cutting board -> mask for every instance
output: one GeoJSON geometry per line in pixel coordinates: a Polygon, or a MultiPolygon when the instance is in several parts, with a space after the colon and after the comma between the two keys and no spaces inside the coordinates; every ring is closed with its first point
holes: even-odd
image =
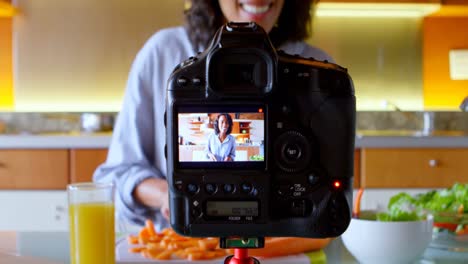
{"type": "MultiPolygon", "coordinates": [[[[165,260],[163,261],[153,260],[145,258],[139,254],[129,252],[129,248],[134,246],[127,244],[126,239],[121,239],[117,241],[116,250],[116,262],[119,264],[137,264],[142,263],[146,264],[151,263],[176,263],[180,264],[184,263],[197,264],[219,264],[224,262],[224,258],[217,259],[205,261],[172,260],[170,261],[165,260]]],[[[325,255],[322,251],[318,251],[313,254],[303,254],[293,255],[282,257],[269,258],[259,259],[262,264],[311,264],[315,257],[324,259],[325,255]]],[[[322,263],[320,262],[314,262],[315,263],[322,263]]]]}

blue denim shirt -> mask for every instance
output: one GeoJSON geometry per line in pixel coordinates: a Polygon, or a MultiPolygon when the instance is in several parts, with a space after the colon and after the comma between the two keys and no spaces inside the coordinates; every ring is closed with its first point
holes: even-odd
{"type": "Polygon", "coordinates": [[[213,132],[209,137],[207,143],[207,145],[205,151],[208,155],[208,153],[212,153],[216,157],[216,161],[224,161],[226,157],[231,157],[232,161],[236,160],[235,159],[235,151],[236,145],[235,138],[231,135],[227,135],[223,142],[221,142],[218,136],[213,132]]]}

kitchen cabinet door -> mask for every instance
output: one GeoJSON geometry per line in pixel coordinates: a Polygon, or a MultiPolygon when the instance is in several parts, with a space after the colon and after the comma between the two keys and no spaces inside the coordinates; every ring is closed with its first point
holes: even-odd
{"type": "Polygon", "coordinates": [[[0,230],[9,230],[22,231],[26,230],[43,231],[68,231],[68,216],[67,193],[65,190],[61,191],[51,190],[53,191],[29,191],[15,190],[13,191],[0,191],[0,207],[2,210],[2,217],[0,217],[0,230]]]}
{"type": "Polygon", "coordinates": [[[71,149],[70,152],[70,183],[81,182],[88,182],[92,181],[92,176],[97,167],[105,161],[107,156],[108,150],[106,149],[71,149]]]}
{"type": "Polygon", "coordinates": [[[42,149],[31,149],[9,150],[0,150],[0,189],[6,190],[11,189],[37,190],[40,189],[65,189],[68,182],[69,161],[68,160],[68,150],[42,149]]]}
{"type": "Polygon", "coordinates": [[[353,188],[360,188],[360,150],[358,149],[356,149],[354,153],[354,175],[353,184],[353,188]]]}
{"type": "Polygon", "coordinates": [[[456,182],[461,182],[466,183],[468,180],[468,149],[460,148],[394,148],[390,149],[362,149],[361,159],[361,186],[365,188],[444,188],[452,186],[456,182]]]}

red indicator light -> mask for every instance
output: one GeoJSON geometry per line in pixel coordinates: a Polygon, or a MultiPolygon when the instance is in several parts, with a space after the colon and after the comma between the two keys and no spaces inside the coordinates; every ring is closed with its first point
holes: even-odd
{"type": "Polygon", "coordinates": [[[261,108],[259,108],[258,111],[259,113],[263,113],[263,109],[261,108]]]}
{"type": "Polygon", "coordinates": [[[341,186],[341,182],[339,181],[335,181],[334,180],[333,185],[335,188],[340,188],[341,186]]]}

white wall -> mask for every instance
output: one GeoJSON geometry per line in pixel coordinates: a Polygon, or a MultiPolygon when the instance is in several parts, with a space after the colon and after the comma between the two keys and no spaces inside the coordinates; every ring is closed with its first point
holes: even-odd
{"type": "Polygon", "coordinates": [[[179,25],[183,23],[183,0],[162,1],[158,0],[14,0],[14,4],[21,10],[21,14],[14,18],[14,79],[16,111],[119,111],[130,65],[141,46],[154,32],[163,27],[179,25]]]}

